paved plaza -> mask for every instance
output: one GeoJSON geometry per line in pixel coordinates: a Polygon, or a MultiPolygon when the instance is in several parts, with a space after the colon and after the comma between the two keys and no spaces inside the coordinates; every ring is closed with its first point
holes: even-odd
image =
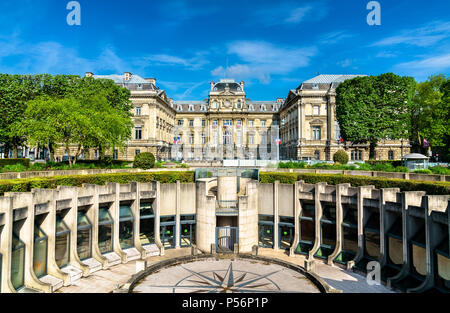
{"type": "MultiPolygon", "coordinates": [[[[213,259],[180,265],[163,269],[147,277],[135,287],[134,292],[162,293],[203,291],[208,288],[190,288],[195,280],[195,287],[208,285],[204,280],[210,278],[218,282],[211,282],[209,290],[217,290],[214,292],[224,292],[223,284],[216,283],[224,280],[228,286],[230,274],[229,269],[232,262],[233,280],[236,285],[255,280],[253,283],[241,287],[257,287],[258,292],[300,292],[315,293],[320,291],[307,278],[299,273],[274,264],[265,264],[259,261],[239,260],[233,262],[229,260],[218,260],[213,259]],[[201,278],[198,273],[206,276],[201,278]],[[274,272],[271,276],[263,277],[274,272]]],[[[136,272],[136,261],[125,264],[121,264],[106,270],[101,270],[88,277],[81,279],[74,285],[59,289],[57,293],[110,293],[126,283],[136,272]]],[[[334,289],[340,290],[344,293],[392,293],[392,291],[384,286],[368,285],[364,276],[337,267],[324,264],[316,260],[316,273],[334,289]]],[[[259,255],[285,261],[302,266],[305,258],[299,255],[290,258],[284,251],[276,251],[269,249],[260,249],[259,255]]],[[[164,256],[151,257],[146,260],[148,265],[172,258],[191,255],[190,247],[176,250],[167,250],[164,256]]],[[[227,292],[243,292],[244,288],[240,291],[231,289],[227,292]]],[[[245,291],[251,291],[246,288],[245,291]]]]}

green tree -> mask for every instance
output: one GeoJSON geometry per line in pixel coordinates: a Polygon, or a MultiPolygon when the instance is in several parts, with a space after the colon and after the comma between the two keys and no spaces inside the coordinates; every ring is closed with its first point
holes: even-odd
{"type": "Polygon", "coordinates": [[[428,80],[417,85],[417,91],[414,100],[413,110],[411,116],[411,123],[412,125],[411,140],[418,151],[426,153],[423,143],[423,139],[427,140],[432,147],[444,146],[448,155],[450,147],[449,141],[450,133],[450,79],[442,75],[431,76],[428,80]]]}
{"type": "Polygon", "coordinates": [[[42,94],[41,85],[42,75],[18,75],[0,74],[0,141],[4,143],[6,148],[5,155],[9,155],[9,149],[13,150],[13,158],[18,158],[18,147],[24,145],[26,138],[16,133],[13,126],[16,123],[20,124],[23,119],[27,102],[42,94]]]}
{"type": "Polygon", "coordinates": [[[374,76],[358,77],[344,82],[339,85],[336,90],[336,116],[339,123],[343,139],[355,143],[369,143],[370,147],[370,158],[373,159],[375,155],[375,149],[379,140],[390,139],[399,139],[408,138],[411,120],[410,109],[415,89],[415,82],[413,78],[407,77],[401,77],[391,73],[387,73],[379,76],[374,76]]]}

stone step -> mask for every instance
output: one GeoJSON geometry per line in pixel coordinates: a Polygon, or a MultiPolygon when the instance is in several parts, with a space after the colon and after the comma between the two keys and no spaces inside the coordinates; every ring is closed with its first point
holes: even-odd
{"type": "Polygon", "coordinates": [[[158,256],[160,255],[160,251],[156,244],[151,244],[149,245],[144,245],[143,247],[146,252],[146,257],[158,256]]]}
{"type": "Polygon", "coordinates": [[[63,287],[64,283],[63,280],[62,280],[51,275],[47,275],[40,278],[40,281],[47,284],[50,284],[52,288],[51,289],[51,293],[55,292],[57,290],[62,287],[63,287]]]}
{"type": "Polygon", "coordinates": [[[114,266],[122,263],[121,258],[121,257],[114,252],[110,252],[103,255],[108,261],[108,266],[114,266]]]}
{"type": "Polygon", "coordinates": [[[91,274],[102,269],[102,265],[100,262],[93,258],[90,258],[82,261],[84,265],[87,265],[90,269],[89,275],[90,274],[91,274]]]}
{"type": "Polygon", "coordinates": [[[24,287],[19,290],[18,289],[18,293],[43,293],[43,292],[32,288],[26,287],[24,287]]]}
{"type": "Polygon", "coordinates": [[[136,248],[132,247],[133,248],[126,249],[122,251],[127,254],[127,261],[131,261],[136,260],[141,258],[141,254],[136,248]]]}
{"type": "Polygon", "coordinates": [[[63,272],[68,274],[70,278],[69,281],[70,284],[73,284],[79,280],[80,280],[83,274],[82,270],[78,268],[71,265],[68,265],[60,270],[64,271],[63,272]]]}

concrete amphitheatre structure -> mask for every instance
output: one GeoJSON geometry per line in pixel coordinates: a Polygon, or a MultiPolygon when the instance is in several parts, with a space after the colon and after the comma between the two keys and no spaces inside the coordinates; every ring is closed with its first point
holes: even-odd
{"type": "Polygon", "coordinates": [[[292,283],[293,291],[312,292],[338,291],[329,286],[315,269],[318,264],[347,271],[366,273],[368,262],[375,261],[380,265],[382,282],[395,290],[410,292],[450,292],[450,215],[448,195],[428,195],[420,191],[402,192],[396,188],[377,189],[372,186],[353,187],[348,184],[329,185],[325,183],[309,184],[300,181],[293,184],[264,184],[258,182],[258,170],[228,169],[197,170],[195,183],[164,184],[159,182],[97,185],[84,185],[80,187],[59,187],[53,190],[35,189],[26,193],[6,193],[0,200],[0,292],[60,292],[91,276],[128,264],[137,264],[126,283],[117,282],[119,292],[202,292],[206,290],[186,284],[186,277],[195,276],[219,281],[208,287],[221,292],[243,292],[256,286],[251,283],[258,280],[269,291],[277,292],[289,290],[289,286],[282,287],[287,278],[297,275],[304,283],[292,283]],[[284,261],[262,255],[264,251],[284,252],[284,261]],[[224,287],[221,283],[233,271],[234,285],[224,287]],[[174,281],[164,283],[155,276],[159,270],[166,278],[177,277],[174,281]],[[185,256],[171,258],[169,253],[183,249],[188,252],[185,256]],[[216,266],[208,275],[203,263],[216,266]],[[292,265],[300,258],[305,261],[301,266],[292,265]],[[268,272],[264,272],[261,262],[268,265],[268,272]],[[161,286],[146,285],[158,280],[161,286]]]}

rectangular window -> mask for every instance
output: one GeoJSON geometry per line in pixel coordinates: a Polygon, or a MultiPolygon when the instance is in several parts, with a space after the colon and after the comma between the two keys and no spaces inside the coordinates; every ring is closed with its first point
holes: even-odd
{"type": "Polygon", "coordinates": [[[313,109],[313,115],[319,115],[319,106],[314,106],[313,109]]]}
{"type": "Polygon", "coordinates": [[[321,127],[317,126],[313,126],[312,128],[313,134],[313,140],[321,140],[321,127]]]}
{"type": "Polygon", "coordinates": [[[142,245],[155,244],[155,221],[154,216],[155,218],[153,207],[153,202],[144,201],[139,205],[141,205],[140,212],[140,238],[142,245]]]}
{"type": "Polygon", "coordinates": [[[113,159],[116,160],[118,159],[118,150],[116,149],[114,149],[113,154],[113,159]]]}
{"type": "Polygon", "coordinates": [[[266,126],[266,121],[265,120],[261,120],[261,126],[264,127],[266,126]]]}
{"type": "Polygon", "coordinates": [[[121,248],[124,249],[130,248],[134,246],[134,216],[131,210],[131,204],[121,204],[119,210],[119,240],[121,248]]]}
{"type": "Polygon", "coordinates": [[[98,245],[101,253],[103,254],[108,253],[113,251],[113,221],[112,217],[109,212],[107,205],[106,207],[99,207],[99,215],[98,238],[98,245]]]}
{"type": "Polygon", "coordinates": [[[68,265],[69,261],[70,241],[70,230],[63,220],[63,212],[58,212],[56,215],[56,229],[55,252],[55,260],[58,267],[62,268],[68,265]]]}
{"type": "Polygon", "coordinates": [[[140,116],[141,114],[141,107],[136,107],[136,116],[140,116]]]}
{"type": "Polygon", "coordinates": [[[184,121],[185,120],[181,119],[179,120],[178,121],[178,126],[183,126],[184,122],[184,121]]]}
{"type": "Polygon", "coordinates": [[[141,140],[142,138],[142,127],[140,126],[136,126],[135,129],[135,139],[137,140],[141,140]]]}
{"type": "Polygon", "coordinates": [[[192,127],[194,126],[194,120],[189,120],[189,126],[192,127]]]}
{"type": "Polygon", "coordinates": [[[92,224],[87,216],[87,209],[80,208],[78,212],[77,219],[77,250],[78,256],[81,261],[92,257],[92,224]]]}
{"type": "Polygon", "coordinates": [[[195,135],[191,134],[189,136],[189,144],[194,144],[194,136],[195,135]]]}
{"type": "Polygon", "coordinates": [[[254,135],[253,134],[249,134],[249,144],[253,145],[254,143],[254,135]]]}
{"type": "Polygon", "coordinates": [[[135,150],[135,155],[136,155],[140,154],[140,150],[135,150]]]}
{"type": "Polygon", "coordinates": [[[201,140],[202,144],[205,144],[206,142],[206,135],[204,134],[202,134],[201,140]]]}
{"type": "Polygon", "coordinates": [[[253,127],[254,123],[254,121],[253,120],[249,120],[249,127],[253,127]]]}
{"type": "Polygon", "coordinates": [[[206,120],[202,119],[202,127],[205,127],[206,125],[206,120]]]}

